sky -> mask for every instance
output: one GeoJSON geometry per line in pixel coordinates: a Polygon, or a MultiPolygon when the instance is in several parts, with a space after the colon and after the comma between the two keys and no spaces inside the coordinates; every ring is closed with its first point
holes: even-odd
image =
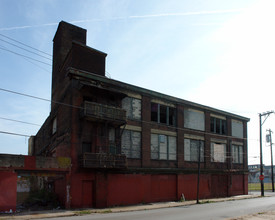
{"type": "MultiPolygon", "coordinates": [[[[108,54],[106,62],[107,75],[113,79],[131,84],[250,118],[248,125],[248,164],[259,164],[259,113],[275,110],[274,94],[275,50],[275,1],[271,0],[140,0],[38,0],[0,0],[0,102],[0,153],[28,154],[28,136],[36,134],[50,112],[51,84],[52,42],[58,23],[62,20],[87,29],[87,45],[108,54]],[[46,99],[42,100],[20,95],[25,94],[46,99]],[[13,135],[7,133],[23,134],[23,136],[13,135]]],[[[263,159],[265,164],[270,164],[270,146],[265,141],[266,129],[275,130],[275,117],[272,113],[262,125],[263,141],[263,159]]]]}

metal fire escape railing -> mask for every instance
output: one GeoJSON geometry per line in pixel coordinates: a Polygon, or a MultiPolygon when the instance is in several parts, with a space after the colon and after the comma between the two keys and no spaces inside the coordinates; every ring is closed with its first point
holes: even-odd
{"type": "Polygon", "coordinates": [[[83,153],[80,158],[80,166],[84,168],[126,168],[127,166],[127,160],[125,155],[116,154],[98,153],[91,153],[85,152],[87,153],[83,153]]]}
{"type": "Polygon", "coordinates": [[[82,116],[89,118],[87,119],[95,120],[110,121],[119,124],[125,124],[126,122],[126,111],[120,108],[115,107],[107,105],[105,105],[93,102],[85,101],[84,102],[84,108],[82,112],[82,116]]]}

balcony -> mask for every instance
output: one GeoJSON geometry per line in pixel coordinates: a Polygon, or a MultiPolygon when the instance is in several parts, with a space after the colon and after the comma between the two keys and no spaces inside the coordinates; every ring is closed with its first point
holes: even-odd
{"type": "Polygon", "coordinates": [[[97,121],[107,121],[117,125],[122,125],[126,123],[126,111],[120,108],[115,107],[101,104],[98,103],[85,101],[84,104],[84,108],[82,111],[82,116],[88,119],[88,120],[97,121]]]}
{"type": "Polygon", "coordinates": [[[83,153],[80,158],[80,166],[84,168],[105,168],[122,169],[127,167],[127,160],[125,155],[112,154],[100,153],[91,153],[85,152],[87,153],[83,153]]]}

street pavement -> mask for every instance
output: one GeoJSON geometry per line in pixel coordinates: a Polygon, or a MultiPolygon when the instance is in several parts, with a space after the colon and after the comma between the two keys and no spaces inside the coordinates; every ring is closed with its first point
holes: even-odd
{"type": "MultiPolygon", "coordinates": [[[[172,202],[154,203],[138,205],[130,206],[117,207],[101,209],[69,210],[54,210],[40,211],[26,212],[10,214],[4,214],[0,215],[0,219],[38,219],[53,218],[66,217],[79,216],[91,214],[96,213],[117,213],[139,211],[161,209],[172,207],[180,207],[194,205],[196,204],[196,201],[192,201],[176,202],[172,202]]],[[[239,216],[231,219],[242,220],[252,219],[256,220],[261,219],[275,219],[275,206],[273,209],[265,212],[258,212],[255,208],[255,214],[251,214],[243,216],[239,216]]],[[[238,200],[249,199],[260,197],[260,192],[255,192],[248,195],[244,195],[236,196],[225,198],[218,198],[214,199],[200,200],[200,203],[204,204],[208,203],[212,203],[230,201],[238,200]]],[[[265,196],[269,197],[270,196],[275,196],[275,193],[265,193],[265,196]]]]}

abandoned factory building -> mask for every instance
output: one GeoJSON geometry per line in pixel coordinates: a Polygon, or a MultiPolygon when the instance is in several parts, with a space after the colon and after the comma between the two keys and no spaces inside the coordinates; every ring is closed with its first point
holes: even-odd
{"type": "Polygon", "coordinates": [[[60,157],[71,157],[71,165],[70,172],[63,178],[56,179],[54,189],[63,205],[70,208],[89,207],[103,207],[174,200],[179,200],[183,194],[186,199],[195,199],[197,192],[197,171],[200,157],[200,185],[199,198],[224,197],[248,193],[247,140],[247,123],[249,119],[241,116],[135,86],[111,79],[105,76],[105,59],[108,54],[86,46],[86,30],[62,21],[59,25],[53,41],[52,102],[50,114],[37,134],[30,139],[29,154],[35,156],[60,157]]]}

